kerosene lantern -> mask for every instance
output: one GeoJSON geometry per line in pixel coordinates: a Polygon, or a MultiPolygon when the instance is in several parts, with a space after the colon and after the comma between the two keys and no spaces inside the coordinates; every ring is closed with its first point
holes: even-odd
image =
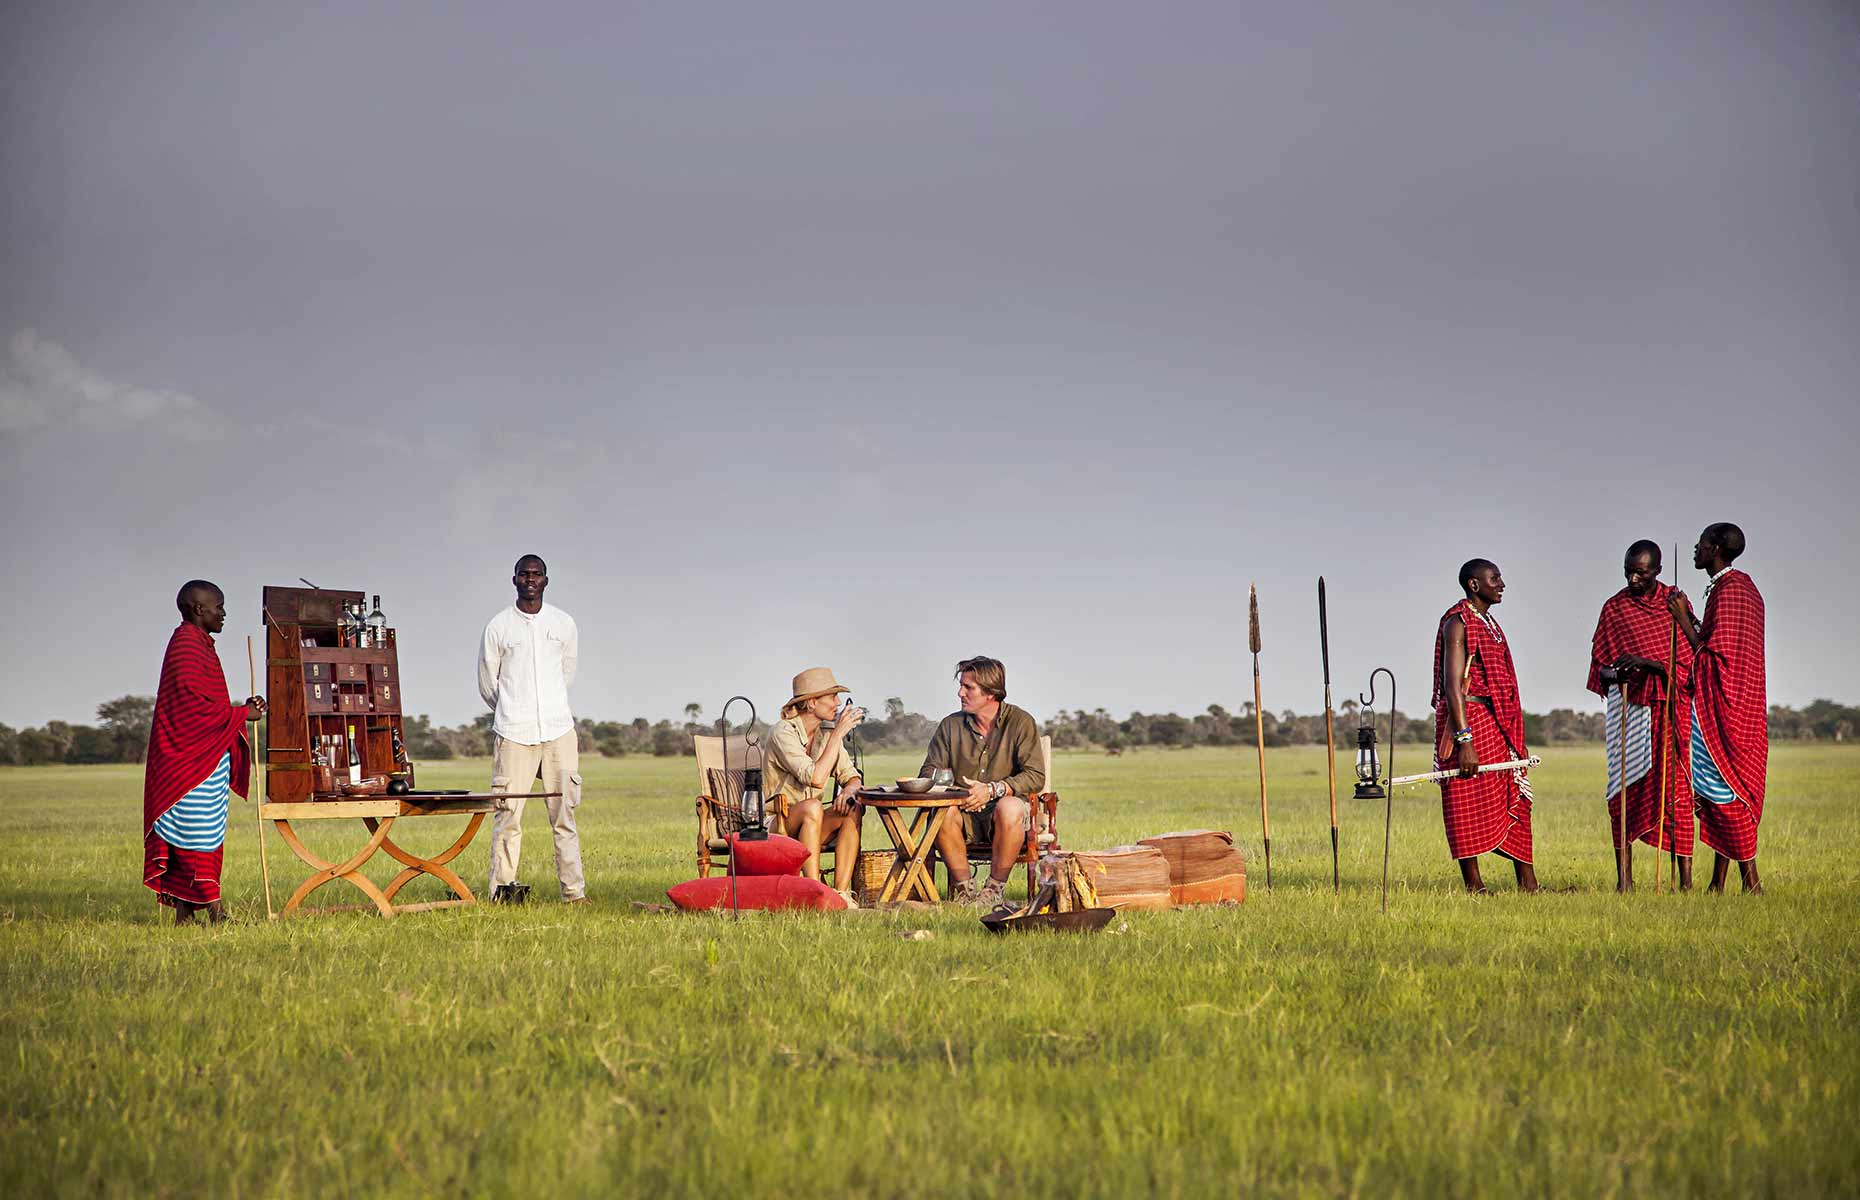
{"type": "Polygon", "coordinates": [[[1357,752],[1355,766],[1357,781],[1354,788],[1354,798],[1359,800],[1385,798],[1385,791],[1379,783],[1381,769],[1377,754],[1377,736],[1373,710],[1366,707],[1361,710],[1361,719],[1356,732],[1357,752]]]}
{"type": "Polygon", "coordinates": [[[766,840],[769,835],[765,802],[762,792],[762,771],[754,762],[752,751],[757,725],[757,715],[752,701],[742,696],[735,696],[726,702],[719,718],[719,730],[723,745],[724,765],[728,769],[729,724],[727,717],[730,706],[739,701],[749,706],[750,717],[743,736],[743,784],[739,804],[742,826],[735,836],[745,841],[766,840]]]}

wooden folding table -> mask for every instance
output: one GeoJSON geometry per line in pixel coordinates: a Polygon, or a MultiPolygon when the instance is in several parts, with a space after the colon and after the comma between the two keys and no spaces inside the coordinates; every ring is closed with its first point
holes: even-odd
{"type": "MultiPolygon", "coordinates": [[[[292,803],[266,803],[260,806],[259,818],[271,821],[288,847],[313,870],[282,907],[283,917],[299,911],[304,900],[318,889],[338,879],[346,880],[365,894],[382,917],[477,903],[475,895],[448,864],[471,843],[487,815],[513,793],[481,793],[443,796],[393,796],[292,803]],[[308,849],[291,825],[293,821],[361,819],[370,836],[362,847],[341,863],[328,862],[308,849]],[[465,816],[469,818],[459,837],[439,854],[423,857],[406,850],[388,835],[399,818],[465,816]],[[442,880],[453,893],[453,899],[409,904],[394,904],[394,897],[409,882],[423,874],[442,880]],[[404,868],[382,889],[360,871],[379,851],[384,851],[404,868]]],[[[553,797],[560,793],[527,793],[530,798],[553,797]]],[[[317,909],[304,911],[345,911],[341,909],[317,909]]]]}
{"type": "Polygon", "coordinates": [[[859,802],[877,813],[893,845],[894,860],[876,898],[878,904],[904,900],[921,900],[932,904],[941,903],[935,885],[933,871],[928,861],[943,823],[968,794],[962,789],[937,789],[921,794],[902,793],[894,788],[869,788],[860,790],[859,802]]]}

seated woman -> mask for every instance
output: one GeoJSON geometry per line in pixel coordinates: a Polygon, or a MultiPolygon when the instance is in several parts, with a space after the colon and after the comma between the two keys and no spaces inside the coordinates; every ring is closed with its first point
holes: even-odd
{"type": "Polygon", "coordinates": [[[763,785],[782,832],[801,841],[809,853],[802,872],[810,879],[820,879],[819,852],[824,845],[836,846],[836,885],[847,899],[859,851],[863,810],[855,797],[862,782],[844,745],[845,737],[863,720],[863,709],[850,708],[823,734],[823,727],[836,716],[839,695],[848,691],[827,668],[809,668],[793,678],[793,695],[770,732],[763,753],[763,785]],[[822,801],[829,779],[838,783],[837,793],[830,802],[822,801]]]}

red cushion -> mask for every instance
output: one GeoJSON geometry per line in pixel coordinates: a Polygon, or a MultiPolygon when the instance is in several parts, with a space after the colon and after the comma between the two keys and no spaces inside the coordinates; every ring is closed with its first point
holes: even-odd
{"type": "Polygon", "coordinates": [[[733,833],[729,838],[734,847],[734,860],[737,874],[744,876],[785,876],[797,874],[809,855],[805,846],[795,839],[781,835],[772,835],[764,839],[739,840],[733,833]]]}
{"type": "MultiPolygon", "coordinates": [[[[800,877],[799,876],[740,876],[735,879],[735,903],[738,908],[755,910],[808,909],[823,911],[838,911],[848,908],[845,898],[821,882],[800,877]]],[[[731,907],[731,879],[728,875],[692,880],[668,889],[667,895],[678,908],[694,911],[731,907]]]]}

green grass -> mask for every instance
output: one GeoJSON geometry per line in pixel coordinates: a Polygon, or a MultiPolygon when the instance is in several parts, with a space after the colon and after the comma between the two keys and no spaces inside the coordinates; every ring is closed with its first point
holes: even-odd
{"type": "MultiPolygon", "coordinates": [[[[1253,893],[1244,907],[1128,915],[1097,937],[994,938],[955,912],[757,917],[740,922],[635,911],[692,873],[691,760],[586,760],[582,826],[591,908],[556,905],[541,805],[528,818],[524,874],[545,902],[378,919],[353,914],[265,924],[251,809],[235,802],[225,887],[239,924],[173,930],[139,881],[139,768],[0,769],[0,1192],[9,1195],[149,1195],[948,1194],[1801,1195],[1860,1193],[1860,1012],[1856,1011],[1860,757],[1850,748],[1778,746],[1763,837],[1765,896],[1613,895],[1599,747],[1553,748],[1538,774],[1538,873],[1553,895],[1518,896],[1502,862],[1487,860],[1493,897],[1461,896],[1431,788],[1397,799],[1390,915],[1378,914],[1382,806],[1342,799],[1345,891],[1332,899],[1322,754],[1273,751],[1274,893],[1264,891],[1251,750],[1059,757],[1064,841],[1081,849],[1181,827],[1233,827],[1248,847],[1253,893]]],[[[428,767],[422,780],[441,787],[484,783],[487,763],[428,767]]],[[[279,903],[303,870],[275,839],[269,857],[279,903]]],[[[405,839],[436,850],[458,825],[446,819],[405,839]]],[[[458,863],[479,887],[486,855],[483,837],[458,863]]],[[[874,778],[915,766],[903,756],[875,760],[874,778]]],[[[312,842],[333,853],[360,825],[312,842]]]]}

